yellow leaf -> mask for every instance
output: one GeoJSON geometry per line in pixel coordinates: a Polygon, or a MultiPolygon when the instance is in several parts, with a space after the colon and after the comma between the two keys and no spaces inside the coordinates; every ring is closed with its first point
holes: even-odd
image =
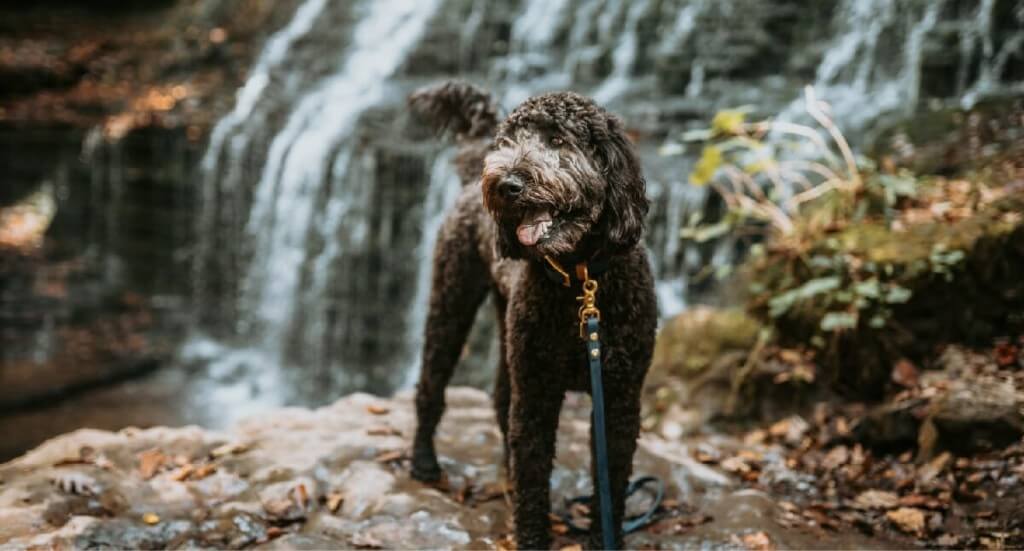
{"type": "Polygon", "coordinates": [[[158,524],[160,522],[160,518],[157,514],[153,513],[147,513],[143,515],[142,519],[145,524],[152,525],[158,524]]]}
{"type": "Polygon", "coordinates": [[[701,186],[709,183],[722,163],[722,152],[718,147],[711,145],[703,147],[701,157],[689,177],[689,181],[692,185],[701,186]]]}
{"type": "Polygon", "coordinates": [[[712,130],[714,134],[721,135],[733,135],[738,133],[745,120],[746,112],[740,109],[726,109],[716,113],[712,120],[712,130]]]}
{"type": "Polygon", "coordinates": [[[743,167],[743,170],[748,174],[755,174],[774,168],[775,164],[773,160],[769,159],[760,159],[743,167]]]}

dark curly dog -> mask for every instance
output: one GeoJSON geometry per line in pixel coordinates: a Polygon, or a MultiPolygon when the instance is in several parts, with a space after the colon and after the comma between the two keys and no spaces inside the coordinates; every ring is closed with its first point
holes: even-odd
{"type": "MultiPolygon", "coordinates": [[[[419,91],[410,98],[412,107],[438,127],[453,131],[460,145],[457,162],[465,187],[442,227],[435,252],[422,370],[415,397],[418,420],[413,452],[413,476],[422,481],[437,481],[441,475],[432,438],[445,406],[444,393],[479,305],[490,291],[494,295],[501,336],[502,358],[493,394],[497,418],[505,439],[505,455],[514,493],[515,536],[519,548],[547,548],[551,543],[549,481],[554,454],[559,413],[566,391],[590,391],[585,345],[578,332],[580,281],[572,276],[570,288],[543,258],[548,255],[572,274],[575,265],[586,262],[593,273],[599,265],[597,302],[601,313],[604,376],[614,517],[621,527],[626,489],[640,426],[640,395],[654,344],[657,310],[650,266],[640,242],[648,204],[640,163],[620,120],[587,98],[571,92],[550,93],[528,99],[499,124],[491,95],[467,84],[449,83],[419,91]]],[[[601,528],[595,513],[591,528],[591,542],[599,547],[601,528]]]]}

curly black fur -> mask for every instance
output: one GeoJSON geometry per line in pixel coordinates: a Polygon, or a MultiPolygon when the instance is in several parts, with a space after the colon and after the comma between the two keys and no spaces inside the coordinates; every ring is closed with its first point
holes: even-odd
{"type": "Polygon", "coordinates": [[[474,182],[478,179],[483,157],[486,155],[490,139],[499,122],[497,106],[488,92],[468,83],[457,81],[451,81],[422,88],[409,95],[410,108],[439,132],[451,131],[460,145],[455,161],[462,183],[474,182]]]}
{"type": "MultiPolygon", "coordinates": [[[[411,100],[415,109],[428,115],[436,126],[457,131],[461,153],[458,159],[466,187],[441,228],[435,252],[422,369],[416,395],[418,424],[413,446],[413,477],[434,482],[441,476],[432,438],[444,409],[444,394],[478,307],[488,293],[494,294],[503,349],[494,394],[497,421],[505,438],[507,464],[514,492],[515,537],[519,548],[545,548],[550,545],[549,488],[559,411],[566,391],[590,391],[585,348],[578,335],[578,283],[569,289],[547,278],[541,258],[548,254],[567,267],[599,257],[610,259],[608,270],[596,278],[603,333],[602,343],[614,516],[621,523],[627,484],[640,426],[640,393],[653,350],[657,313],[652,274],[640,240],[648,207],[641,167],[621,121],[583,96],[568,92],[546,94],[526,100],[499,125],[490,144],[481,133],[496,110],[489,95],[466,84],[448,84],[415,93],[411,100]],[[548,221],[543,236],[524,232],[521,227],[540,216],[548,221]],[[510,180],[518,184],[515,194],[508,191],[510,180]]],[[[600,547],[600,521],[593,518],[591,542],[600,547]]]]}

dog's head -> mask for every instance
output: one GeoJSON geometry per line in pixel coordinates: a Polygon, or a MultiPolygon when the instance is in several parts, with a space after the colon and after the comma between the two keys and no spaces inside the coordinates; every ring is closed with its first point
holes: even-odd
{"type": "Polygon", "coordinates": [[[645,183],[635,149],[624,133],[623,123],[588,98],[572,92],[558,92],[533,97],[517,107],[499,127],[483,168],[482,183],[485,206],[498,225],[497,249],[502,256],[520,258],[579,254],[588,255],[601,251],[613,253],[631,248],[640,240],[649,204],[645,194],[645,183]]]}

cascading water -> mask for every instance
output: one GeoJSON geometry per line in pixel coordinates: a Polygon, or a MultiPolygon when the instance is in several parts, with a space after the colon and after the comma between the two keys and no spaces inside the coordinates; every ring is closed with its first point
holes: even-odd
{"type": "MultiPolygon", "coordinates": [[[[356,11],[357,22],[337,69],[306,89],[294,90],[299,96],[288,110],[284,125],[270,141],[243,233],[251,242],[251,253],[242,281],[236,327],[247,345],[229,352],[208,340],[198,339],[186,347],[186,356],[220,356],[218,364],[231,373],[258,364],[263,393],[286,393],[271,401],[289,401],[279,370],[289,362],[289,347],[302,351],[303,359],[315,358],[329,339],[325,319],[336,317],[323,297],[332,278],[345,276],[334,266],[342,249],[350,245],[354,250],[378,244],[369,238],[370,209],[368,198],[371,182],[352,165],[361,160],[352,130],[361,115],[388,95],[388,82],[419,38],[438,3],[412,0],[397,2],[365,2],[356,11]],[[302,337],[294,344],[288,341],[298,333],[302,337]]],[[[245,133],[236,133],[226,154],[221,151],[227,138],[253,112],[270,80],[269,72],[282,64],[296,38],[309,31],[326,4],[323,0],[306,0],[288,26],[271,39],[250,79],[240,92],[235,110],[216,127],[203,165],[208,188],[218,188],[210,181],[222,177],[235,187],[249,152],[245,133]],[[218,166],[223,155],[226,169],[218,166]]],[[[299,374],[297,381],[310,380],[299,374]]],[[[209,258],[200,253],[200,262],[209,258]]]]}
{"type": "Polygon", "coordinates": [[[299,99],[284,128],[272,141],[246,230],[255,237],[255,253],[246,276],[247,302],[255,306],[253,321],[261,327],[257,330],[277,348],[291,325],[301,271],[309,256],[307,240],[323,196],[323,190],[329,180],[326,168],[331,157],[344,158],[351,143],[349,133],[360,115],[383,98],[387,79],[397,68],[420,33],[434,7],[430,2],[411,0],[407,2],[373,2],[354,32],[352,52],[338,72],[299,99]]]}
{"type": "Polygon", "coordinates": [[[438,231],[443,221],[447,208],[453,204],[461,188],[461,183],[454,169],[454,149],[449,149],[435,158],[430,174],[430,182],[423,208],[421,240],[416,250],[417,275],[415,293],[410,313],[406,341],[413,354],[405,379],[402,386],[407,387],[412,385],[419,372],[419,366],[423,341],[423,326],[427,317],[431,280],[431,264],[438,231]]]}
{"type": "Polygon", "coordinates": [[[429,290],[429,263],[436,231],[459,186],[447,150],[440,152],[437,139],[410,131],[403,99],[417,85],[459,76],[494,89],[506,110],[534,93],[569,88],[594,96],[624,117],[636,133],[646,166],[652,207],[648,236],[663,316],[677,312],[704,287],[690,277],[735,261],[735,245],[729,240],[697,246],[682,239],[678,230],[692,215],[717,208],[706,189],[686,185],[692,157],[660,157],[657,146],[705,123],[718,109],[751,103],[763,114],[797,110],[801,87],[814,83],[844,129],[856,136],[884,116],[910,114],[923,100],[974,101],[985,94],[1021,88],[1010,61],[1021,56],[1024,33],[1003,21],[1007,12],[1024,21],[1024,1],[983,0],[954,9],[953,1],[845,0],[837,4],[798,0],[776,3],[694,0],[534,0],[493,4],[477,0],[403,0],[351,3],[305,0],[287,26],[270,39],[239,94],[236,106],[214,129],[203,164],[204,186],[197,270],[198,326],[218,340],[195,339],[187,350],[215,359],[214,367],[234,374],[239,364],[268,366],[256,384],[281,400],[323,401],[352,388],[387,392],[412,380],[429,290]],[[956,90],[935,89],[934,67],[956,74],[956,90]],[[941,43],[959,44],[960,58],[941,66],[941,43]]]}

